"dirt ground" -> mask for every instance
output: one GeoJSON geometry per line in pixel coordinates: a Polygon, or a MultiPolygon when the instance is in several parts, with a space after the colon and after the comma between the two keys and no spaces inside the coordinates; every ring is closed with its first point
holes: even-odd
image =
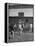
{"type": "Polygon", "coordinates": [[[14,37],[10,36],[12,37],[9,42],[17,42],[20,41],[18,42],[23,41],[32,41],[34,36],[32,35],[35,35],[31,32],[32,33],[25,32],[27,33],[22,32],[22,34],[14,33],[14,37]]]}

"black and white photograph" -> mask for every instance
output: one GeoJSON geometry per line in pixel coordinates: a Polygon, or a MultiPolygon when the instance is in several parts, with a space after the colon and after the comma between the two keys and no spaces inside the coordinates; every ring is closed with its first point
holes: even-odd
{"type": "Polygon", "coordinates": [[[33,23],[34,11],[34,5],[32,4],[23,4],[11,3],[5,3],[5,24],[8,24],[6,25],[5,26],[5,42],[9,43],[10,42],[20,42],[29,41],[33,41],[34,40],[34,36],[33,23]],[[8,16],[6,16],[6,15],[7,15],[8,16]],[[7,20],[6,18],[7,17],[7,20]],[[7,28],[6,29],[6,27],[7,27],[7,28]],[[7,30],[7,31],[6,32],[6,30],[7,30]]]}

